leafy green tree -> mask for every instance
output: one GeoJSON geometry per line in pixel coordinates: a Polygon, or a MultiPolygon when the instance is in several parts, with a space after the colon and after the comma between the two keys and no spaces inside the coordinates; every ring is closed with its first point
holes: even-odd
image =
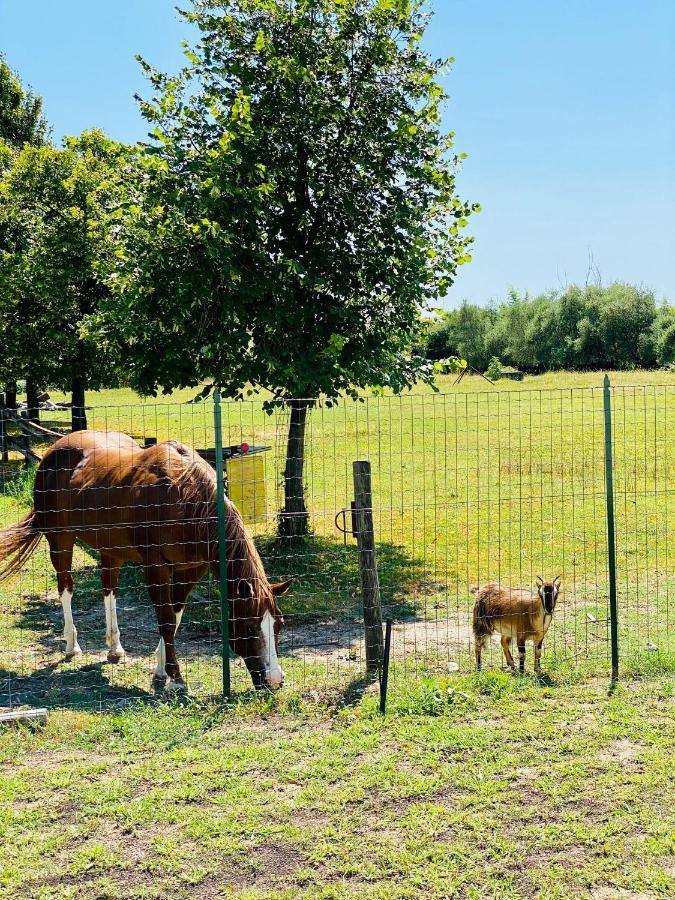
{"type": "Polygon", "coordinates": [[[654,294],[638,287],[617,282],[604,289],[595,287],[588,287],[588,295],[594,302],[596,293],[598,297],[599,320],[605,365],[623,368],[649,367],[655,365],[656,355],[653,339],[652,327],[656,318],[656,303],[654,294]]]}
{"type": "Polygon", "coordinates": [[[431,378],[431,367],[413,349],[423,330],[422,313],[452,284],[458,265],[471,260],[463,231],[474,208],[456,196],[453,136],[441,131],[441,107],[446,95],[437,81],[445,62],[432,60],[420,45],[428,18],[423,3],[411,0],[203,0],[184,15],[201,33],[200,43],[186,50],[188,66],[174,78],[144,66],[156,93],[141,109],[153,126],[153,140],[140,164],[140,177],[130,179],[114,271],[114,294],[90,325],[106,340],[121,340],[129,359],[129,377],[140,392],[151,393],[211,381],[233,398],[265,388],[290,410],[281,533],[292,537],[308,528],[303,479],[305,428],[312,397],[328,401],[370,387],[400,391],[421,377],[431,378]]]}
{"type": "Polygon", "coordinates": [[[0,356],[5,376],[16,378],[35,376],[42,383],[73,391],[73,430],[86,428],[85,389],[101,387],[115,381],[116,372],[110,356],[102,358],[93,342],[83,337],[80,329],[84,317],[94,314],[109,290],[96,272],[97,263],[106,246],[106,234],[102,227],[103,213],[113,195],[113,169],[124,151],[99,132],[90,132],[77,139],[69,139],[65,149],[26,146],[15,154],[12,164],[0,176],[0,356]]]}
{"type": "Polygon", "coordinates": [[[675,364],[675,307],[665,302],[658,309],[656,318],[654,323],[653,336],[656,352],[657,365],[666,366],[675,364]]]}
{"type": "MultiPolygon", "coordinates": [[[[26,144],[40,146],[46,142],[48,135],[48,125],[42,113],[42,101],[40,97],[25,89],[18,76],[10,67],[4,57],[0,55],[0,173],[11,164],[12,156],[11,150],[19,150],[26,144]]],[[[6,385],[5,394],[8,406],[16,407],[16,383],[11,381],[6,385]]],[[[29,388],[34,389],[34,382],[29,378],[29,388]]],[[[0,295],[0,306],[3,299],[0,295]]]]}
{"type": "Polygon", "coordinates": [[[0,54],[0,140],[15,149],[20,149],[26,144],[39,147],[47,141],[49,129],[42,112],[42,98],[24,88],[19,78],[0,54]]]}

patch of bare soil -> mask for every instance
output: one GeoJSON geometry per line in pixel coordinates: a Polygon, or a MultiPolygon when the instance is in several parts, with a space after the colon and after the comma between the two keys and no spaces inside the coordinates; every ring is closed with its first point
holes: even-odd
{"type": "MultiPolygon", "coordinates": [[[[244,864],[241,860],[226,860],[222,870],[210,876],[191,888],[190,896],[202,900],[210,900],[224,895],[227,889],[247,888],[260,890],[286,886],[293,882],[295,873],[309,867],[309,860],[295,849],[280,845],[265,844],[249,850],[244,864]]],[[[316,866],[312,864],[312,869],[316,872],[316,866]]]]}
{"type": "Polygon", "coordinates": [[[48,750],[46,751],[30,751],[22,758],[21,765],[27,768],[37,768],[43,771],[53,771],[71,764],[78,765],[96,766],[98,764],[112,766],[119,764],[119,756],[108,754],[103,754],[87,751],[86,755],[79,751],[66,751],[48,750]]]}
{"type": "Polygon", "coordinates": [[[633,892],[628,890],[606,886],[601,886],[591,890],[591,896],[592,900],[653,900],[653,895],[642,892],[633,892]]]}
{"type": "Polygon", "coordinates": [[[599,759],[606,762],[617,762],[624,765],[639,765],[637,758],[643,748],[641,745],[626,739],[620,739],[607,746],[598,755],[599,759]]]}
{"type": "MultiPolygon", "coordinates": [[[[282,639],[282,654],[313,663],[330,667],[361,668],[365,659],[365,645],[362,622],[343,622],[333,618],[308,622],[295,622],[284,631],[282,639]]],[[[392,657],[396,659],[417,658],[428,655],[441,656],[450,661],[457,661],[468,652],[472,641],[471,629],[467,619],[453,618],[426,619],[418,618],[394,623],[392,631],[392,657]]]]}

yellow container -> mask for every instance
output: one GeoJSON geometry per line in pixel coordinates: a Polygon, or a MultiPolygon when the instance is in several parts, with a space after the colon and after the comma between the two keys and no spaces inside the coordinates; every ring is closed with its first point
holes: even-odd
{"type": "Polygon", "coordinates": [[[266,514],[266,499],[264,461],[262,454],[248,456],[236,457],[226,462],[228,485],[228,496],[240,512],[245,522],[255,522],[264,521],[266,514]]]}

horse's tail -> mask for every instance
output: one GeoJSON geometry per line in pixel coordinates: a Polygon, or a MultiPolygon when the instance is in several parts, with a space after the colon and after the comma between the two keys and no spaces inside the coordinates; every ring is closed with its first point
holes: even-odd
{"type": "Polygon", "coordinates": [[[35,527],[35,511],[33,510],[17,523],[4,529],[0,530],[0,581],[18,573],[35,551],[42,535],[35,527]]]}

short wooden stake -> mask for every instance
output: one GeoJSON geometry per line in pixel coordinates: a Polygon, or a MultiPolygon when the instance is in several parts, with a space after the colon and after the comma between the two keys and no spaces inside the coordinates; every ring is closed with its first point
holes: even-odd
{"type": "Polygon", "coordinates": [[[384,648],[384,655],[381,679],[380,682],[380,714],[385,715],[386,711],[386,707],[388,683],[389,668],[391,648],[392,624],[392,618],[386,619],[386,626],[384,648]]]}

